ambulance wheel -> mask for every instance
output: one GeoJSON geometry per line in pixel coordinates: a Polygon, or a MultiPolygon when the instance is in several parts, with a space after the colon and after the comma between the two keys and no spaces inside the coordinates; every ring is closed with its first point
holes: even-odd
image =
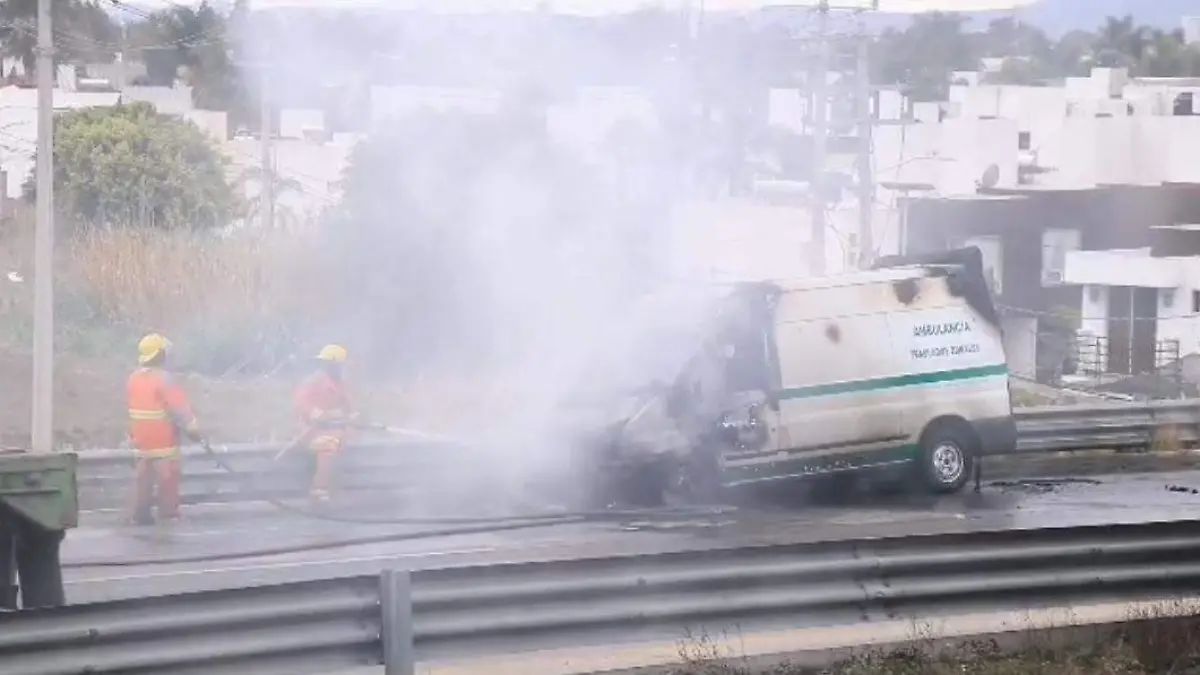
{"type": "Polygon", "coordinates": [[[686,459],[683,470],[679,472],[679,478],[678,482],[683,484],[688,499],[693,502],[702,504],[713,503],[719,500],[722,492],[721,469],[718,452],[715,448],[704,446],[698,446],[686,459]]]}
{"type": "Polygon", "coordinates": [[[919,477],[925,488],[936,494],[948,494],[960,491],[969,480],[974,466],[977,443],[974,433],[965,422],[951,420],[934,423],[923,433],[920,444],[919,477]]]}
{"type": "Polygon", "coordinates": [[[620,500],[636,508],[657,508],[664,505],[670,474],[670,467],[666,462],[659,458],[644,464],[633,465],[630,473],[626,474],[626,479],[620,490],[620,500]]]}

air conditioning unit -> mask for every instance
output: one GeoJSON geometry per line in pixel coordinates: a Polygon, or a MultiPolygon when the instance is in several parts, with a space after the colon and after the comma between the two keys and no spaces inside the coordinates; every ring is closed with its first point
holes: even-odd
{"type": "Polygon", "coordinates": [[[1063,272],[1060,270],[1042,270],[1042,286],[1054,286],[1063,284],[1063,272]]]}

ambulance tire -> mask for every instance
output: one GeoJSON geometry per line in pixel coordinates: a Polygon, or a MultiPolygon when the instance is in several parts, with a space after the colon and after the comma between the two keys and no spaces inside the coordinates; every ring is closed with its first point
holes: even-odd
{"type": "Polygon", "coordinates": [[[687,458],[682,471],[682,478],[687,490],[687,496],[691,502],[699,504],[706,504],[718,502],[723,492],[719,454],[719,450],[712,446],[700,445],[687,458]]]}
{"type": "Polygon", "coordinates": [[[621,489],[620,501],[636,508],[656,508],[664,505],[670,473],[670,469],[667,463],[661,459],[634,465],[621,489]]]}
{"type": "Polygon", "coordinates": [[[949,494],[959,492],[966,484],[972,475],[978,444],[978,438],[968,423],[958,419],[937,420],[928,426],[921,437],[919,462],[917,468],[918,478],[925,489],[935,494],[949,494]]]}

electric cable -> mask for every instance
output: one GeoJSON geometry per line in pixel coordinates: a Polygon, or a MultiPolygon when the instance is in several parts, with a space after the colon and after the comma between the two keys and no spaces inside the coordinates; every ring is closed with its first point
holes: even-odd
{"type": "Polygon", "coordinates": [[[226,553],[196,554],[171,557],[129,558],[117,560],[85,560],[65,562],[61,564],[62,569],[113,568],[216,562],[301,553],[383,543],[390,543],[440,537],[475,534],[482,534],[584,522],[583,517],[564,517],[556,520],[543,519],[429,530],[348,537],[334,540],[275,546],[226,553]]]}
{"type": "MultiPolygon", "coordinates": [[[[168,557],[130,558],[115,560],[85,560],[62,563],[64,569],[132,567],[215,562],[301,553],[366,545],[474,534],[487,534],[508,531],[601,521],[669,516],[713,516],[728,512],[731,507],[709,508],[701,510],[673,508],[566,512],[558,514],[539,514],[498,517],[461,517],[369,519],[345,517],[310,510],[280,500],[267,498],[266,502],[280,509],[317,520],[355,524],[450,524],[458,526],[437,529],[390,533],[342,538],[327,541],[285,545],[214,554],[199,554],[168,557]]],[[[236,476],[245,477],[249,475],[235,470],[214,451],[208,454],[218,466],[236,476]]]]}

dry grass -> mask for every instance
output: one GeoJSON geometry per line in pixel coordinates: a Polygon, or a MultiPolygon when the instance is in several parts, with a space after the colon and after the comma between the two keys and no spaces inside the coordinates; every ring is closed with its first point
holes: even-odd
{"type": "MultiPolygon", "coordinates": [[[[313,239],[283,234],[260,236],[248,233],[221,238],[186,232],[92,230],[61,238],[56,247],[56,441],[75,448],[114,447],[123,442],[127,424],[123,386],[132,363],[136,338],[147,331],[162,331],[176,343],[173,368],[190,373],[184,380],[203,422],[218,440],[243,441],[291,438],[297,429],[290,403],[292,389],[307,372],[307,364],[295,360],[325,341],[347,341],[347,331],[332,318],[343,289],[331,281],[326,258],[313,239]]],[[[33,283],[31,222],[21,218],[0,224],[0,372],[6,385],[0,389],[0,447],[23,447],[29,440],[33,283]]],[[[458,433],[484,422],[464,418],[463,408],[496,419],[514,399],[511,392],[488,389],[471,380],[429,376],[401,382],[376,377],[365,364],[351,364],[352,387],[363,412],[382,423],[458,433]]]]}
{"type": "Polygon", "coordinates": [[[1192,601],[1177,600],[1161,603],[1146,609],[1135,609],[1129,613],[1129,623],[1124,635],[1127,647],[1138,662],[1150,673],[1195,673],[1200,659],[1200,608],[1192,601]]]}
{"type": "Polygon", "coordinates": [[[936,636],[918,630],[910,644],[888,650],[868,651],[824,667],[794,665],[784,662],[765,668],[753,666],[736,648],[737,640],[690,636],[680,643],[680,665],[669,672],[673,675],[1180,675],[1200,673],[1200,608],[1194,601],[1169,601],[1130,612],[1126,624],[1119,630],[1096,633],[1097,642],[1079,646],[1052,636],[1053,627],[1030,628],[1015,649],[1002,647],[995,639],[957,642],[951,646],[938,646],[936,636]]]}
{"type": "MultiPolygon", "coordinates": [[[[296,432],[290,401],[291,389],[307,368],[292,359],[313,349],[313,343],[346,339],[331,317],[343,289],[330,282],[326,260],[313,239],[281,234],[261,236],[248,233],[222,237],[185,232],[92,230],[61,237],[56,246],[56,439],[74,447],[112,447],[123,440],[126,425],[123,392],[137,337],[148,331],[162,331],[176,343],[174,368],[195,373],[186,382],[206,426],[220,438],[235,440],[286,438],[296,432]]],[[[0,224],[0,371],[6,382],[0,390],[0,445],[21,447],[28,439],[33,287],[31,219],[24,215],[0,224]]],[[[411,383],[366,382],[371,371],[362,367],[354,373],[363,410],[374,412],[381,422],[428,427],[447,407],[432,397],[461,395],[444,390],[414,398],[411,383]]]]}
{"type": "Polygon", "coordinates": [[[1172,453],[1179,452],[1183,447],[1180,431],[1177,425],[1163,425],[1155,428],[1150,448],[1151,452],[1160,453],[1172,453]]]}
{"type": "Polygon", "coordinates": [[[1054,400],[1048,397],[1039,395],[1036,393],[1025,390],[1017,389],[1013,389],[1011,393],[1011,402],[1013,407],[1036,407],[1050,405],[1054,404],[1054,400]]]}
{"type": "MultiPolygon", "coordinates": [[[[60,352],[96,359],[115,352],[114,343],[130,344],[138,335],[151,330],[164,332],[175,340],[187,367],[214,374],[270,371],[288,351],[304,341],[306,332],[315,325],[333,334],[337,326],[325,326],[342,290],[329,282],[330,277],[314,241],[296,235],[239,233],[224,237],[183,231],[133,230],[85,230],[58,241],[55,273],[57,329],[56,341],[60,352]]],[[[0,350],[24,350],[30,342],[33,283],[31,222],[24,216],[9,221],[0,235],[0,273],[10,278],[0,277],[0,350]]],[[[126,362],[130,350],[123,349],[119,361],[126,362]]]]}
{"type": "Polygon", "coordinates": [[[201,321],[259,320],[263,317],[294,316],[322,299],[314,293],[316,284],[303,283],[313,277],[305,269],[311,265],[311,253],[301,241],[245,234],[222,239],[185,232],[169,233],[123,230],[89,232],[69,242],[62,258],[63,280],[72,293],[84,298],[99,318],[113,323],[163,327],[164,331],[201,321]]]}

